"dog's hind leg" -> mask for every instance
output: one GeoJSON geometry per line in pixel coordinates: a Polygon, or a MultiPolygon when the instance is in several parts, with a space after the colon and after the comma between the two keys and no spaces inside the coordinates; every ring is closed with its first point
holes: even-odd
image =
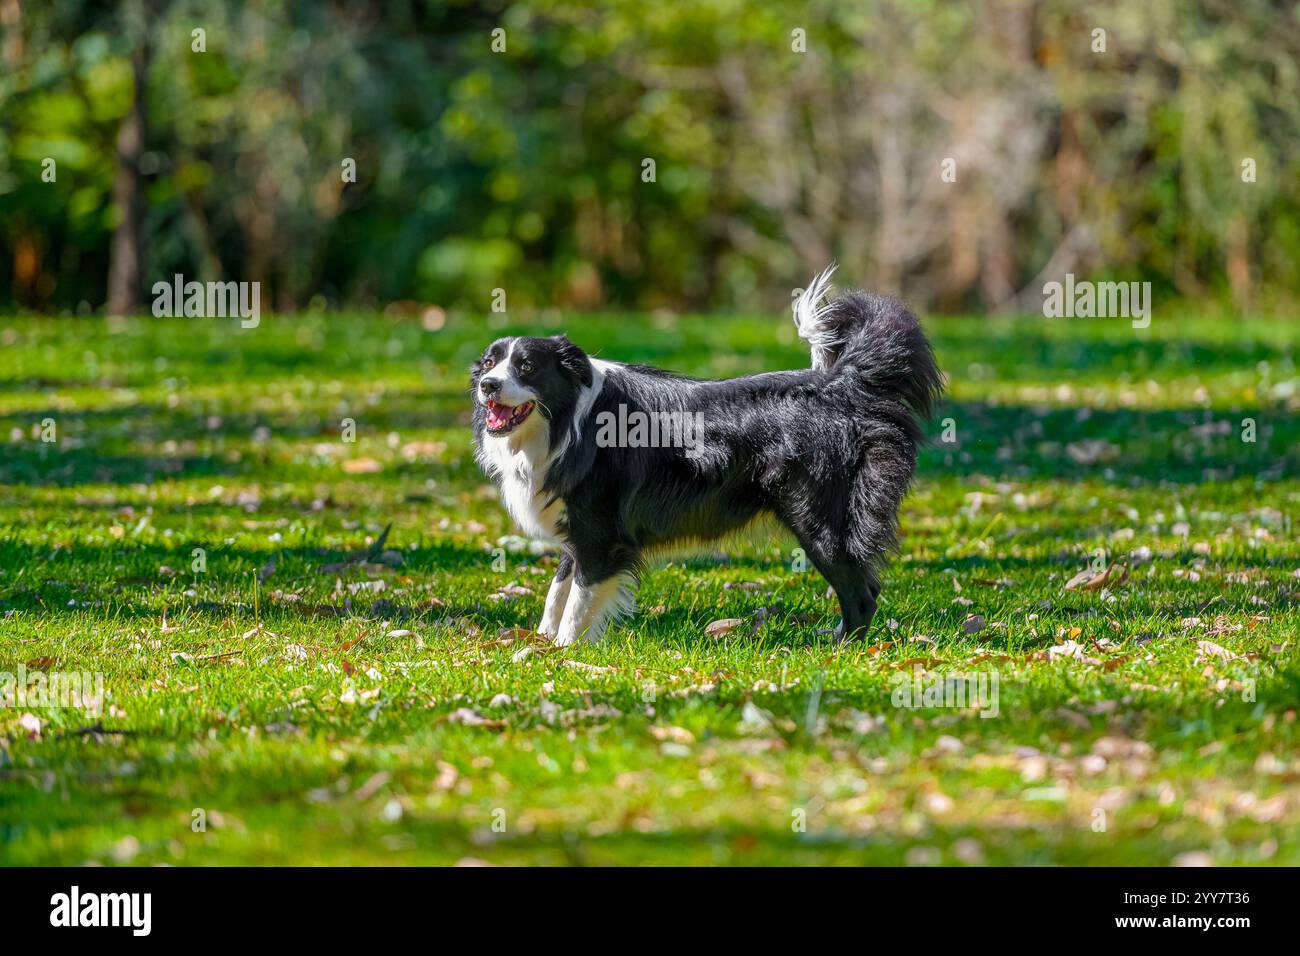
{"type": "Polygon", "coordinates": [[[541,622],[536,631],[543,636],[554,637],[558,635],[573,582],[574,561],[571,555],[566,552],[561,557],[554,577],[549,589],[541,622]]]}
{"type": "Polygon", "coordinates": [[[841,621],[836,630],[837,635],[850,639],[861,636],[870,626],[874,617],[881,588],[879,576],[874,566],[868,561],[856,558],[847,552],[840,537],[827,529],[795,520],[786,522],[798,539],[807,556],[833,589],[841,607],[841,621]]]}
{"type": "Polygon", "coordinates": [[[841,621],[836,630],[837,636],[850,640],[864,636],[871,625],[878,606],[878,599],[881,587],[870,570],[847,563],[842,568],[835,571],[835,581],[841,582],[832,584],[841,606],[841,621]]]}
{"type": "Polygon", "coordinates": [[[841,607],[841,621],[836,630],[837,635],[847,640],[863,636],[873,622],[881,586],[872,568],[845,556],[818,568],[833,588],[841,607]]]}

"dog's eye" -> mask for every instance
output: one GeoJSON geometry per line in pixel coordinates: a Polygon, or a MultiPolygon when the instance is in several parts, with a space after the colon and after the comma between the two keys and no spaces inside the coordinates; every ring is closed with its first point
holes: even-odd
{"type": "Polygon", "coordinates": [[[488,359],[483,360],[482,366],[484,370],[489,370],[493,368],[495,364],[495,360],[491,358],[486,358],[488,359]]]}
{"type": "Polygon", "coordinates": [[[526,360],[520,362],[519,368],[521,372],[525,374],[531,373],[533,370],[532,364],[526,360]]]}

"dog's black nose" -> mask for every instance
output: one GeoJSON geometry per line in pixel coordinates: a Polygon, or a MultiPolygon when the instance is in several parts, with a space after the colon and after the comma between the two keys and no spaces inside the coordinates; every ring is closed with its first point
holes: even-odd
{"type": "Polygon", "coordinates": [[[495,380],[485,380],[480,383],[480,391],[485,398],[489,398],[496,394],[500,391],[500,382],[495,380]]]}

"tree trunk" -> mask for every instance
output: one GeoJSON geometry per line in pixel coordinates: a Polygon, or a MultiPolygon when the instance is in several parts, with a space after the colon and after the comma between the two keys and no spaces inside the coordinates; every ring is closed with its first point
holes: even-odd
{"type": "Polygon", "coordinates": [[[22,24],[22,13],[20,0],[0,0],[0,36],[4,37],[0,55],[9,70],[16,74],[20,68],[24,58],[24,48],[22,24]]]}
{"type": "Polygon", "coordinates": [[[112,200],[121,214],[112,238],[109,265],[107,311],[109,315],[125,315],[137,312],[141,303],[142,239],[141,235],[142,183],[140,160],[146,141],[148,50],[143,11],[139,2],[127,3],[123,12],[128,34],[135,40],[131,58],[134,86],[131,106],[123,120],[116,143],[117,168],[112,200]]]}

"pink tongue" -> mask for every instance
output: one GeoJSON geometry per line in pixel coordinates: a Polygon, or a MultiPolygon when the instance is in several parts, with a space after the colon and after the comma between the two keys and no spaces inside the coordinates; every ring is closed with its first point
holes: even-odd
{"type": "Polygon", "coordinates": [[[496,405],[488,408],[488,418],[487,420],[489,427],[498,428],[503,426],[508,423],[514,408],[501,405],[496,405]]]}

